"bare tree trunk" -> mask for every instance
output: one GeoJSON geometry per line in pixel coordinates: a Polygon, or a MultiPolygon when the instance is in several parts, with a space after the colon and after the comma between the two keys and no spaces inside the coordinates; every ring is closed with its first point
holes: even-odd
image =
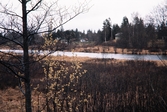
{"type": "Polygon", "coordinates": [[[23,17],[22,15],[23,29],[23,56],[24,68],[25,84],[25,101],[26,105],[25,103],[26,112],[32,112],[31,105],[31,90],[30,79],[29,64],[29,58],[28,47],[28,43],[27,28],[27,18],[26,3],[27,3],[26,0],[22,0],[22,13],[23,17]]]}

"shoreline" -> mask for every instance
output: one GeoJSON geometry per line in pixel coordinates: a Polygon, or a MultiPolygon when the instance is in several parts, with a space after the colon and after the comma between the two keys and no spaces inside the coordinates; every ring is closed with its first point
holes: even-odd
{"type": "MultiPolygon", "coordinates": [[[[144,55],[167,55],[167,50],[162,51],[161,49],[151,49],[153,50],[149,49],[150,50],[146,49],[139,49],[123,48],[117,48],[113,46],[106,46],[98,45],[96,46],[69,46],[68,45],[69,49],[65,49],[62,51],[69,52],[78,52],[93,53],[106,53],[121,54],[129,54],[144,55]]],[[[17,50],[21,50],[21,48],[17,46],[14,49],[7,46],[8,47],[4,46],[0,46],[1,47],[0,49],[4,49],[8,50],[6,49],[17,50]]],[[[33,46],[30,46],[30,51],[32,47],[33,46]]],[[[32,49],[35,50],[39,50],[37,49],[32,49]]]]}
{"type": "Polygon", "coordinates": [[[83,52],[98,53],[106,53],[121,54],[129,54],[144,55],[167,55],[167,50],[163,51],[159,49],[156,50],[158,51],[152,51],[144,49],[141,50],[137,49],[132,49],[122,48],[124,49],[120,48],[116,48],[112,46],[94,46],[92,47],[78,47],[74,48],[71,50],[64,50],[67,51],[79,52],[83,52]]]}
{"type": "MultiPolygon", "coordinates": [[[[103,60],[104,61],[104,59],[95,58],[83,57],[75,57],[61,56],[51,56],[49,57],[51,60],[64,61],[71,62],[75,61],[84,62],[88,62],[89,64],[90,61],[94,61],[103,60]]],[[[133,60],[119,59],[105,59],[105,60],[110,61],[114,61],[118,63],[120,62],[135,61],[143,61],[150,62],[154,62],[159,66],[167,66],[167,60],[133,60]]]]}

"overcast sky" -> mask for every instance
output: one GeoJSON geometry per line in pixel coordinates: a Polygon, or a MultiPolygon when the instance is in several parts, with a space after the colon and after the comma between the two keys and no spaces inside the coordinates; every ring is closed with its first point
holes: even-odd
{"type": "MultiPolygon", "coordinates": [[[[87,0],[85,1],[90,1],[89,5],[92,6],[90,10],[86,13],[82,14],[78,16],[74,19],[63,26],[64,28],[64,30],[73,29],[75,30],[77,27],[79,31],[86,31],[89,29],[94,31],[94,30],[96,31],[100,29],[101,30],[103,25],[103,21],[108,18],[110,18],[112,24],[116,24],[120,25],[122,21],[124,16],[128,17],[129,21],[133,20],[132,19],[132,13],[134,13],[138,12],[140,17],[144,18],[147,15],[153,10],[153,8],[159,4],[165,3],[165,0],[87,0]]],[[[59,0],[60,3],[62,3],[62,5],[76,5],[75,3],[78,1],[82,3],[82,2],[86,0],[59,0]]],[[[0,0],[0,3],[8,3],[12,1],[10,0],[0,0]]],[[[18,2],[17,0],[13,0],[12,2],[14,3],[18,2]]],[[[53,0],[46,0],[48,2],[53,0]]],[[[17,4],[16,6],[18,7],[17,4]]],[[[20,5],[19,7],[21,7],[20,5]]],[[[21,11],[20,9],[19,11],[21,11]]]]}
{"type": "MultiPolygon", "coordinates": [[[[111,19],[112,24],[118,24],[120,25],[124,16],[128,17],[129,21],[133,20],[132,19],[132,13],[134,13],[138,12],[140,17],[144,18],[147,15],[153,10],[153,8],[159,4],[164,3],[164,0],[91,0],[90,5],[93,5],[89,12],[82,14],[77,17],[76,18],[65,25],[64,24],[64,29],[73,29],[78,28],[78,30],[83,31],[83,30],[87,31],[89,29],[97,31],[99,29],[101,30],[103,25],[103,21],[108,18],[112,18],[111,19]]],[[[83,0],[78,0],[81,1],[83,0]]]]}

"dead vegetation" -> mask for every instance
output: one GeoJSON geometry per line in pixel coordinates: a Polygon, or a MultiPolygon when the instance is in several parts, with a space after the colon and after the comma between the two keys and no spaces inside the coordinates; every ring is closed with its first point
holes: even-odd
{"type": "Polygon", "coordinates": [[[142,49],[138,50],[140,49],[125,48],[118,48],[114,46],[100,45],[81,45],[83,46],[78,45],[76,46],[72,45],[66,50],[68,51],[81,52],[85,52],[100,53],[111,53],[126,54],[145,54],[160,55],[166,55],[167,53],[166,49],[165,51],[160,49],[156,49],[156,51],[153,49],[142,49]]]}
{"type": "MultiPolygon", "coordinates": [[[[167,87],[166,89],[167,79],[166,75],[167,71],[166,66],[162,66],[161,61],[138,61],[116,60],[110,60],[82,58],[74,58],[82,63],[83,67],[82,69],[86,69],[87,73],[81,78],[79,83],[76,86],[78,92],[67,91],[69,97],[69,95],[75,99],[72,103],[72,111],[81,112],[79,111],[91,112],[95,112],[110,111],[114,112],[127,111],[145,112],[150,111],[166,111],[167,107],[166,105],[167,97],[166,98],[167,87]],[[81,91],[84,91],[84,96],[81,95],[81,91]],[[82,101],[83,102],[77,102],[82,101]]],[[[2,71],[1,74],[0,85],[6,87],[1,87],[0,96],[0,111],[20,112],[24,111],[24,98],[17,86],[17,81],[14,77],[10,77],[7,73],[2,74],[2,71]],[[7,84],[10,78],[11,85],[6,86],[6,82],[7,84]],[[4,80],[2,76],[6,76],[5,82],[4,80]]],[[[33,90],[32,95],[33,111],[38,111],[42,109],[46,112],[46,101],[45,97],[46,97],[43,86],[42,85],[40,90],[33,90]]],[[[37,68],[32,80],[34,87],[41,82],[39,81],[43,76],[42,68],[39,66],[42,64],[37,64],[32,68],[37,68]]],[[[74,59],[67,57],[52,57],[52,60],[57,60],[61,62],[69,63],[68,66],[71,66],[70,63],[74,59]]],[[[66,97],[60,100],[64,103],[62,109],[68,110],[69,106],[66,97]]],[[[56,106],[51,102],[49,102],[51,109],[56,106]]]]}

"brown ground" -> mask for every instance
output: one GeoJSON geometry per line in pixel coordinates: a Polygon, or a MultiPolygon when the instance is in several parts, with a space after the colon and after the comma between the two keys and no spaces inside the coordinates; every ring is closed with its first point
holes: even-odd
{"type": "Polygon", "coordinates": [[[23,108],[22,105],[23,101],[19,99],[23,99],[23,95],[22,94],[19,90],[18,88],[12,89],[14,88],[9,88],[6,90],[1,90],[0,93],[0,112],[9,112],[7,111],[13,112],[17,112],[17,110],[19,110],[18,112],[21,110],[21,106],[23,109],[24,107],[23,108]]]}
{"type": "MultiPolygon", "coordinates": [[[[9,88],[5,90],[0,90],[0,112],[25,112],[25,108],[24,105],[25,107],[24,103],[25,104],[24,100],[24,96],[20,91],[18,87],[14,88],[13,90],[13,88],[9,88]]],[[[32,108],[33,106],[32,110],[38,110],[37,109],[37,105],[36,107],[37,103],[36,105],[37,102],[35,101],[38,101],[38,98],[41,100],[45,101],[42,96],[42,94],[38,95],[40,94],[33,91],[32,94],[32,103],[33,101],[32,106],[33,104],[32,108]]],[[[34,112],[36,111],[32,111],[34,112]]]]}

